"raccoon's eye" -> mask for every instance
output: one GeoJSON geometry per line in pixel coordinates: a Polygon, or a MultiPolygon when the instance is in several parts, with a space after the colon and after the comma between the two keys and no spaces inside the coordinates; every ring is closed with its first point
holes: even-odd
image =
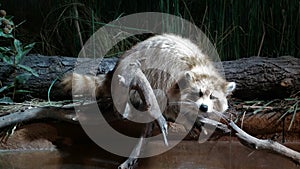
{"type": "Polygon", "coordinates": [[[204,94],[200,91],[199,93],[199,97],[202,97],[203,95],[204,94]]]}
{"type": "Polygon", "coordinates": [[[216,100],[218,98],[216,97],[211,94],[210,97],[211,100],[216,100]]]}

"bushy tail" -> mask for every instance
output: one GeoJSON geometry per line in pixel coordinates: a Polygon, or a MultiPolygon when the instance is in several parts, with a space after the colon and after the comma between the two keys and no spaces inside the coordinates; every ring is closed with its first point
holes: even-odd
{"type": "Polygon", "coordinates": [[[72,73],[74,74],[69,74],[65,76],[62,80],[61,85],[62,85],[65,92],[73,93],[71,94],[74,95],[72,96],[77,95],[88,97],[109,97],[110,95],[110,84],[108,79],[107,79],[105,75],[92,76],[86,75],[76,74],[78,73],[72,73]]]}

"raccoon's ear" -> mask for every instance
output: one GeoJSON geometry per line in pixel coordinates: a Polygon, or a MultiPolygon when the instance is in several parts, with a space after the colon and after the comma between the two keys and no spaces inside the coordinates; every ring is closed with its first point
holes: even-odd
{"type": "Polygon", "coordinates": [[[190,71],[186,71],[184,75],[185,75],[185,79],[189,81],[192,81],[193,79],[193,73],[190,71]]]}
{"type": "Polygon", "coordinates": [[[193,77],[193,72],[189,71],[186,71],[180,79],[177,84],[178,84],[178,87],[182,89],[182,88],[186,88],[190,83],[191,81],[192,83],[193,77]]]}
{"type": "Polygon", "coordinates": [[[226,90],[227,94],[231,93],[236,87],[236,83],[234,82],[228,82],[226,88],[226,90]]]}

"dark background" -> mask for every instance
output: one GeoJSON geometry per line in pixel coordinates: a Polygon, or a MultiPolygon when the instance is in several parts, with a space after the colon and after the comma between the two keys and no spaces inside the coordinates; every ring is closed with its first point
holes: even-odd
{"type": "MultiPolygon", "coordinates": [[[[84,43],[100,26],[119,17],[138,12],[163,12],[168,13],[182,17],[196,24],[209,38],[216,47],[220,55],[223,60],[231,60],[239,58],[259,55],[269,57],[276,57],[286,55],[291,55],[296,57],[300,57],[299,49],[300,43],[300,4],[300,0],[250,0],[246,1],[228,0],[149,0],[145,1],[137,0],[87,0],[83,1],[77,0],[0,0],[1,5],[0,9],[5,9],[9,15],[14,16],[13,20],[16,25],[25,20],[27,20],[14,31],[15,36],[24,43],[37,42],[31,53],[39,53],[45,55],[77,56],[81,48],[79,36],[79,31],[84,43]],[[76,22],[79,23],[80,31],[76,27],[76,22]]],[[[126,50],[133,44],[127,43],[122,49],[126,50]]]]}

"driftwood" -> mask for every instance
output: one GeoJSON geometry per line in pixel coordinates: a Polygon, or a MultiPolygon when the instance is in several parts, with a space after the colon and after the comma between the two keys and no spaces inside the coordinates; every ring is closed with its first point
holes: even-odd
{"type": "MultiPolygon", "coordinates": [[[[136,62],[116,70],[116,72],[118,75],[120,85],[125,86],[125,91],[121,91],[123,87],[117,86],[115,88],[116,91],[118,100],[115,100],[116,104],[121,104],[121,108],[121,112],[124,118],[128,119],[130,117],[135,117],[139,114],[134,114],[131,107],[130,107],[127,93],[129,93],[128,91],[133,89],[137,90],[145,105],[145,109],[149,115],[152,122],[154,118],[160,127],[161,131],[163,135],[165,144],[168,145],[166,137],[167,133],[167,124],[165,119],[160,109],[160,108],[150,84],[144,74],[140,68],[140,63],[136,62]],[[123,96],[123,92],[125,93],[123,96]]],[[[147,117],[141,117],[144,119],[147,117]]]]}
{"type": "Polygon", "coordinates": [[[236,133],[236,134],[243,144],[253,149],[262,150],[269,150],[273,152],[275,152],[281,155],[288,157],[292,159],[299,164],[300,164],[300,153],[282,145],[277,142],[270,140],[266,140],[258,139],[248,134],[238,127],[235,123],[231,121],[229,124],[236,133]]]}
{"type": "MultiPolygon", "coordinates": [[[[276,58],[270,58],[254,57],[241,59],[233,61],[229,61],[221,62],[224,68],[224,72],[228,81],[233,81],[237,82],[237,88],[234,93],[234,97],[245,99],[253,99],[257,98],[261,99],[268,98],[279,98],[288,97],[292,93],[300,90],[300,59],[287,56],[276,58]]],[[[32,91],[31,96],[37,98],[48,99],[48,90],[52,83],[55,85],[51,88],[50,96],[51,100],[61,100],[69,98],[71,96],[63,92],[59,83],[62,75],[72,70],[76,64],[77,67],[76,58],[52,56],[31,55],[26,57],[25,57],[22,63],[23,64],[32,68],[38,72],[39,77],[32,76],[26,83],[18,86],[21,89],[32,91]]],[[[101,59],[94,60],[88,59],[80,59],[80,67],[83,72],[93,74],[102,73],[106,73],[114,68],[117,58],[106,58],[101,61],[101,59]]],[[[13,72],[14,72],[13,68],[2,62],[0,62],[0,81],[3,87],[13,82],[14,78],[13,72]]],[[[27,99],[23,97],[28,95],[29,93],[16,95],[21,99],[27,99]]]]}

